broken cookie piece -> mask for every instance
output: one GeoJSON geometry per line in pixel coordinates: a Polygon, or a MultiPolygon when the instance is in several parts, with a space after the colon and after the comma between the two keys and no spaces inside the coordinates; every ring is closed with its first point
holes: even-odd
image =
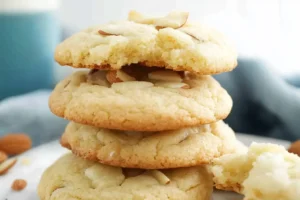
{"type": "Polygon", "coordinates": [[[263,144],[253,143],[250,147],[248,153],[239,153],[227,155],[214,159],[212,168],[212,172],[214,176],[215,188],[227,190],[232,190],[245,195],[244,200],[295,200],[300,199],[300,159],[297,155],[290,153],[282,146],[271,144],[263,144]]]}

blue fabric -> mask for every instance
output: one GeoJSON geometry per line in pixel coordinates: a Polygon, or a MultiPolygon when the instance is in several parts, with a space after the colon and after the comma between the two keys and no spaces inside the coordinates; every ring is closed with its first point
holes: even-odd
{"type": "Polygon", "coordinates": [[[231,115],[224,121],[228,122],[235,131],[273,137],[290,140],[300,139],[300,89],[298,88],[300,84],[300,76],[295,76],[286,81],[272,70],[272,66],[262,61],[250,59],[239,59],[238,66],[234,71],[215,76],[216,78],[229,93],[233,97],[234,105],[231,115]]]}
{"type": "MultiPolygon", "coordinates": [[[[300,89],[295,86],[300,86],[300,78],[296,76],[286,81],[281,77],[273,72],[270,65],[262,61],[247,59],[240,59],[238,67],[233,71],[229,73],[225,73],[215,76],[217,79],[233,98],[234,104],[232,112],[225,121],[237,132],[242,132],[284,139],[293,140],[300,138],[300,89]]],[[[63,132],[66,125],[67,121],[53,115],[48,108],[48,99],[51,91],[38,91],[21,96],[10,98],[0,102],[0,136],[10,132],[25,132],[31,135],[35,145],[37,145],[54,139],[58,139],[63,132]]]]}
{"type": "Polygon", "coordinates": [[[48,107],[48,100],[51,90],[44,90],[42,91],[38,91],[19,96],[9,98],[0,102],[0,136],[4,135],[8,133],[26,133],[30,135],[33,141],[34,146],[56,139],[58,139],[63,132],[66,125],[67,121],[56,116],[51,113],[48,107]]]}

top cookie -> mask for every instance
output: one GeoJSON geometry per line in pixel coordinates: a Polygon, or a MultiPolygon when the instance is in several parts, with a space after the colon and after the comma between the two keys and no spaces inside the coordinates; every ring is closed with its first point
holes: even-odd
{"type": "Polygon", "coordinates": [[[237,63],[237,54],[232,44],[227,38],[217,31],[204,25],[187,23],[189,13],[183,12],[171,12],[166,16],[157,18],[144,16],[134,11],[129,13],[127,21],[112,22],[87,29],[72,36],[60,44],[56,47],[55,57],[56,61],[62,65],[69,65],[76,68],[108,69],[115,70],[120,69],[124,66],[132,64],[141,63],[145,66],[152,67],[162,67],[178,71],[188,71],[204,75],[215,74],[223,72],[230,71],[236,67],[237,63]]]}

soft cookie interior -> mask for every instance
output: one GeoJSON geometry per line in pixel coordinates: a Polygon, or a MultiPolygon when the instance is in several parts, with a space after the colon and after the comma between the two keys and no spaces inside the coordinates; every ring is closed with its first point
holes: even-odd
{"type": "Polygon", "coordinates": [[[212,170],[214,177],[214,181],[218,189],[232,190],[244,194],[246,200],[269,200],[273,199],[282,200],[295,200],[300,198],[300,159],[297,155],[289,153],[284,149],[284,147],[272,144],[257,144],[255,143],[250,146],[248,153],[234,154],[225,155],[214,160],[212,170]]]}

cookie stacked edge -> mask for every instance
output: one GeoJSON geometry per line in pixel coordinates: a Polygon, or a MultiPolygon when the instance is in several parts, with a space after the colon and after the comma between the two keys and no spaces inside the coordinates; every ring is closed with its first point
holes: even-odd
{"type": "Polygon", "coordinates": [[[84,199],[88,197],[92,199],[188,199],[209,200],[212,192],[212,179],[206,166],[212,159],[225,154],[234,153],[239,145],[231,128],[222,121],[230,112],[233,103],[227,92],[209,75],[230,71],[236,67],[236,53],[230,41],[220,33],[206,26],[187,22],[188,12],[172,12],[164,17],[150,17],[131,11],[127,21],[114,22],[87,29],[68,38],[56,48],[55,60],[62,65],[69,65],[76,68],[87,68],[93,70],[76,72],[59,83],[55,88],[49,100],[49,107],[54,114],[72,121],[67,127],[61,139],[61,144],[72,151],[75,156],[70,154],[63,157],[46,170],[41,180],[38,191],[41,200],[60,199],[84,199]],[[192,171],[196,176],[188,176],[192,171]],[[133,192],[133,188],[137,189],[141,192],[133,192]],[[148,190],[149,186],[157,189],[148,190]],[[50,183],[50,188],[44,185],[50,183]]]}

